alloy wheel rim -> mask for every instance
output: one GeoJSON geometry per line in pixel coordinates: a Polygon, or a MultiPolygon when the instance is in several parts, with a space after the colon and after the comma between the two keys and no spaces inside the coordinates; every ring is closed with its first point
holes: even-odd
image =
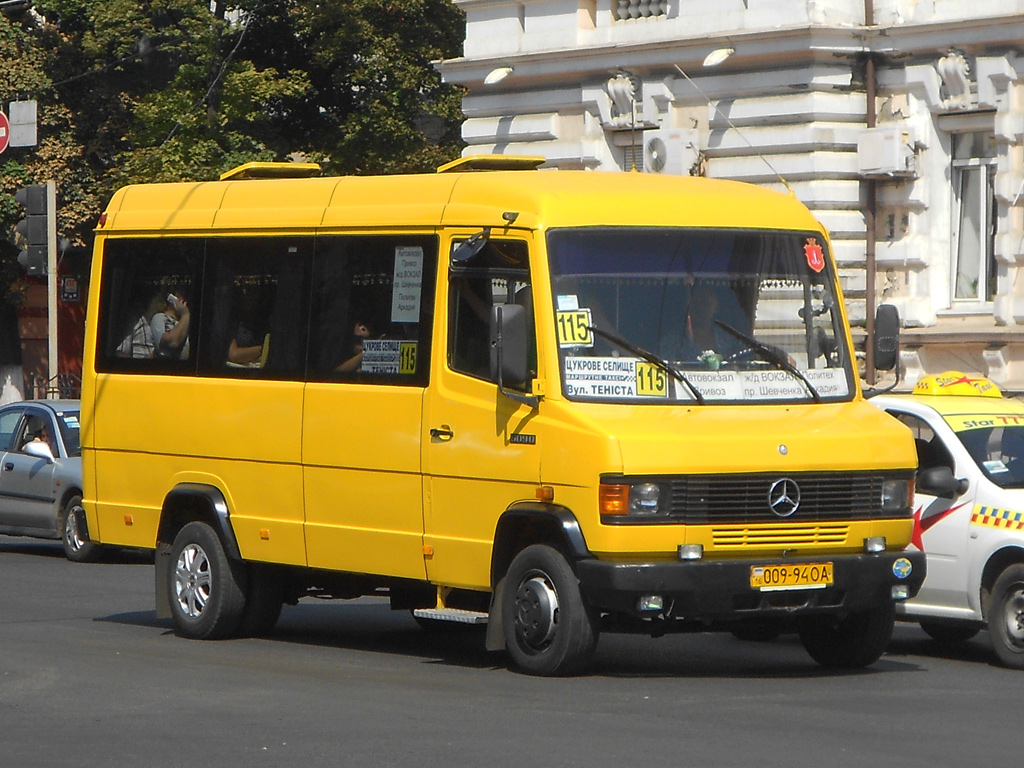
{"type": "Polygon", "coordinates": [[[72,550],[77,551],[81,549],[86,543],[80,534],[77,516],[82,507],[75,507],[68,511],[65,521],[65,539],[72,550]]]}
{"type": "Polygon", "coordinates": [[[1005,626],[1009,638],[1015,645],[1024,646],[1024,586],[1018,586],[1006,602],[1004,617],[1005,626]]]}
{"type": "Polygon", "coordinates": [[[205,609],[211,594],[211,585],[210,562],[204,550],[196,544],[189,544],[180,552],[175,569],[175,590],[178,606],[182,613],[190,619],[199,618],[205,609]]]}

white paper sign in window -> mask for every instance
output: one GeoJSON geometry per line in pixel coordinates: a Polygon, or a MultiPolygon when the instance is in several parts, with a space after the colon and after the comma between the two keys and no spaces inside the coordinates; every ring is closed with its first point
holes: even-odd
{"type": "Polygon", "coordinates": [[[391,319],[393,323],[415,323],[419,322],[424,260],[422,247],[398,246],[395,251],[392,306],[391,319]]]}

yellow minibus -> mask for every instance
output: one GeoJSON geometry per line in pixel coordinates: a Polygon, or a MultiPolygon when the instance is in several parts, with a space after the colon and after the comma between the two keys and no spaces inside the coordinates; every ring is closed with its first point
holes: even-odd
{"type": "Polygon", "coordinates": [[[90,287],[82,402],[85,523],[92,541],[155,550],[157,610],[186,638],[220,638],[267,633],[285,604],[307,595],[343,598],[382,594],[422,622],[486,623],[485,642],[530,675],[570,674],[587,666],[602,630],[649,633],[722,630],[747,638],[796,631],[811,657],[827,667],[862,667],[880,658],[892,632],[895,601],[914,597],[925,575],[924,554],[909,550],[915,454],[910,432],[864,400],[828,234],[796,197],[739,183],[690,177],[542,170],[543,158],[489,156],[460,159],[430,174],[377,177],[315,177],[316,166],[250,163],[211,182],[128,186],[114,195],[98,226],[90,287]]]}

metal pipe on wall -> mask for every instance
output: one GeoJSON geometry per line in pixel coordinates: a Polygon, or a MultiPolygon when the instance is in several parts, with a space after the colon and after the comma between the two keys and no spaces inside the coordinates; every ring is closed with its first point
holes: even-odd
{"type": "MultiPolygon", "coordinates": [[[[875,384],[874,349],[875,324],[874,319],[876,299],[876,236],[875,225],[877,182],[873,178],[864,179],[865,187],[865,224],[866,230],[865,295],[866,328],[865,351],[865,381],[870,385],[875,384]]],[[[872,52],[868,51],[866,55],[865,78],[866,108],[865,122],[868,129],[874,128],[876,124],[876,83],[875,60],[872,52]]],[[[864,0],[865,28],[874,26],[873,0],[864,0]]]]}

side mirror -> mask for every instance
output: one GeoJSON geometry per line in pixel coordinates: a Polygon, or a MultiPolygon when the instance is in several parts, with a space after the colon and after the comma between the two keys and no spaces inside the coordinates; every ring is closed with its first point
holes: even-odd
{"type": "Polygon", "coordinates": [[[957,480],[950,467],[943,465],[920,470],[917,475],[916,482],[917,490],[927,494],[942,498],[953,499],[966,493],[969,488],[969,482],[966,478],[957,480]]]}
{"type": "Polygon", "coordinates": [[[48,444],[44,442],[34,440],[27,443],[23,448],[23,452],[34,457],[46,460],[49,463],[54,463],[55,459],[48,444]]]}
{"type": "Polygon", "coordinates": [[[882,304],[877,307],[874,328],[874,365],[876,369],[887,371],[894,369],[898,365],[900,321],[898,308],[891,304],[882,304]]]}
{"type": "Polygon", "coordinates": [[[507,397],[535,408],[537,401],[536,397],[505,389],[505,382],[510,382],[514,386],[522,386],[529,377],[529,363],[527,313],[525,306],[510,304],[496,304],[491,307],[490,328],[490,369],[491,379],[497,383],[500,391],[507,397]]]}

